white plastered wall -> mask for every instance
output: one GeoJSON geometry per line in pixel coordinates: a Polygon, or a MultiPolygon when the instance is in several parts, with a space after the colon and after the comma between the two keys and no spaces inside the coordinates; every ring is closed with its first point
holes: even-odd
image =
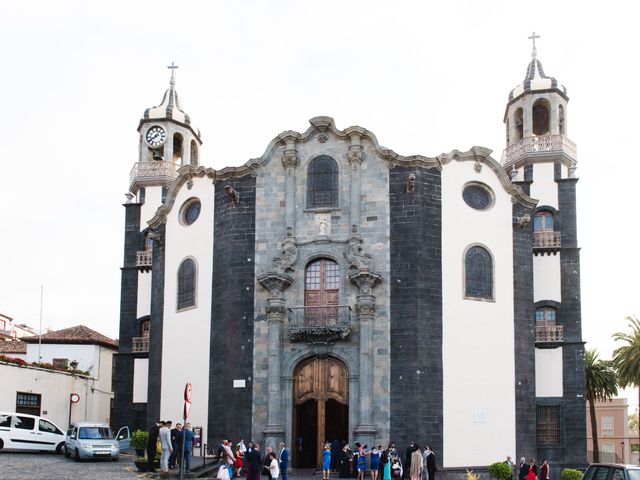
{"type": "Polygon", "coordinates": [[[167,217],[165,251],[165,271],[162,372],[161,377],[161,418],[170,419],[176,422],[182,418],[184,389],[187,382],[192,384],[192,403],[189,421],[195,426],[206,426],[208,417],[209,359],[211,310],[214,198],[214,186],[209,178],[193,178],[193,186],[190,190],[184,185],[178,193],[172,208],[167,217]],[[194,259],[197,266],[196,307],[177,311],[177,273],[180,263],[187,257],[194,259]],[[180,223],[179,216],[182,205],[193,196],[201,201],[201,210],[196,222],[187,226],[180,223]]]}
{"type": "Polygon", "coordinates": [[[530,196],[539,200],[538,206],[550,206],[558,210],[558,193],[557,184],[554,180],[554,164],[549,162],[547,163],[537,163],[533,164],[533,182],[530,188],[530,196]]]}
{"type": "Polygon", "coordinates": [[[444,166],[442,174],[442,265],[443,297],[443,463],[444,467],[456,467],[468,465],[487,465],[515,450],[515,400],[512,232],[512,199],[504,190],[495,173],[485,165],[479,174],[475,172],[473,162],[453,162],[444,166]],[[465,249],[472,244],[483,244],[493,254],[495,301],[464,300],[463,266],[465,249]],[[462,198],[462,189],[468,181],[481,182],[489,186],[495,194],[495,204],[489,211],[477,211],[466,205],[462,198]]]}
{"type": "Polygon", "coordinates": [[[548,255],[547,254],[535,255],[533,259],[534,275],[534,302],[545,300],[561,301],[561,286],[560,253],[548,255]]]}
{"type": "Polygon", "coordinates": [[[536,397],[563,397],[563,349],[560,347],[552,349],[535,349],[535,365],[536,397]]]}
{"type": "Polygon", "coordinates": [[[149,361],[148,358],[136,358],[134,361],[133,384],[133,403],[147,403],[148,393],[148,365],[149,361]]]}
{"type": "Polygon", "coordinates": [[[152,274],[150,271],[146,272],[139,271],[138,276],[137,306],[137,318],[150,315],[151,297],[151,284],[152,274]]]}

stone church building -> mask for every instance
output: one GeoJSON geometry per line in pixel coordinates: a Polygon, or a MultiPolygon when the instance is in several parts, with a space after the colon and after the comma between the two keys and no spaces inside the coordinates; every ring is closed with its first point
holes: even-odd
{"type": "Polygon", "coordinates": [[[323,441],[335,439],[377,445],[394,441],[402,450],[413,440],[433,447],[441,470],[484,466],[507,457],[548,458],[558,465],[579,465],[586,462],[583,344],[581,333],[579,251],[576,232],[576,147],[567,135],[569,101],[566,88],[545,73],[534,49],[524,80],[509,93],[505,111],[506,147],[499,162],[483,146],[436,156],[402,155],[381,145],[373,132],[359,126],[341,128],[328,116],[314,117],[304,133],[288,130],[275,136],[262,155],[238,166],[217,170],[203,165],[201,133],[180,104],[173,77],[160,105],[146,110],[139,123],[138,160],[131,171],[124,232],[119,353],[116,357],[114,423],[143,429],[157,419],[181,419],[184,385],[192,383],[191,424],[203,427],[206,442],[215,446],[222,437],[251,439],[275,446],[282,439],[291,446],[293,467],[317,467],[323,441]]]}

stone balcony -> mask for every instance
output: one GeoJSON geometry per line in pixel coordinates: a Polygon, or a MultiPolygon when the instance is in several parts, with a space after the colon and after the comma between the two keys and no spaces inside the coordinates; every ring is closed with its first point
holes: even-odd
{"type": "Polygon", "coordinates": [[[577,159],[577,149],[576,144],[565,135],[561,134],[553,135],[546,135],[526,137],[514,143],[505,149],[503,153],[501,163],[506,170],[514,164],[518,167],[521,159],[535,157],[545,157],[551,155],[559,155],[565,157],[567,163],[574,164],[577,159]]]}
{"type": "Polygon", "coordinates": [[[147,162],[136,162],[133,167],[130,173],[130,190],[133,190],[135,186],[154,185],[170,185],[178,175],[177,171],[180,165],[164,161],[149,161],[147,162]]]}
{"type": "Polygon", "coordinates": [[[533,236],[533,246],[534,250],[539,251],[556,251],[560,249],[561,245],[561,232],[557,231],[534,231],[533,236]]]}
{"type": "Polygon", "coordinates": [[[136,266],[139,267],[147,267],[147,268],[152,266],[153,250],[146,250],[142,251],[136,251],[136,266]]]}
{"type": "Polygon", "coordinates": [[[564,333],[562,325],[552,325],[548,326],[535,326],[535,343],[544,343],[549,344],[556,343],[560,343],[564,341],[564,333]]]}
{"type": "Polygon", "coordinates": [[[147,353],[149,350],[149,336],[144,336],[142,337],[132,337],[132,353],[147,353]]]}
{"type": "Polygon", "coordinates": [[[323,306],[302,306],[289,308],[287,331],[289,338],[292,342],[301,341],[316,342],[320,343],[339,340],[349,340],[351,335],[351,307],[343,305],[327,305],[323,306]]]}

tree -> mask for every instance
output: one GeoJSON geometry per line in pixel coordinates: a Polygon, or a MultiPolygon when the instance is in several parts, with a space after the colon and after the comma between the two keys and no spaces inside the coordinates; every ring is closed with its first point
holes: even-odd
{"type": "MultiPolygon", "coordinates": [[[[640,322],[636,316],[626,318],[631,328],[631,333],[618,332],[613,334],[614,340],[626,343],[613,351],[613,363],[617,373],[620,385],[623,389],[628,386],[640,386],[640,322]]],[[[639,399],[640,397],[640,388],[639,390],[639,399]]]]}
{"type": "Polygon", "coordinates": [[[595,408],[595,401],[598,400],[602,401],[609,400],[618,393],[617,378],[612,362],[607,360],[599,360],[596,348],[585,352],[586,395],[589,406],[590,417],[593,442],[593,462],[596,463],[600,461],[599,456],[598,432],[595,408]]]}

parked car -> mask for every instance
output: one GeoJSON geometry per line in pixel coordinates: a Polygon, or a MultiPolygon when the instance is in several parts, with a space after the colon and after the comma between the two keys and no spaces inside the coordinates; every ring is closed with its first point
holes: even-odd
{"type": "Polygon", "coordinates": [[[640,466],[636,465],[610,464],[606,463],[596,463],[590,465],[585,472],[581,480],[640,480],[640,466]]]}
{"type": "Polygon", "coordinates": [[[65,443],[65,456],[68,458],[73,456],[76,461],[83,459],[94,459],[98,458],[109,459],[117,462],[120,452],[124,452],[130,448],[130,435],[128,427],[121,427],[115,437],[109,425],[105,423],[87,422],[71,423],[67,433],[65,443]]]}
{"type": "Polygon", "coordinates": [[[38,450],[53,451],[60,454],[64,451],[65,437],[61,429],[51,421],[43,417],[20,413],[10,412],[0,412],[0,449],[38,450]]]}

